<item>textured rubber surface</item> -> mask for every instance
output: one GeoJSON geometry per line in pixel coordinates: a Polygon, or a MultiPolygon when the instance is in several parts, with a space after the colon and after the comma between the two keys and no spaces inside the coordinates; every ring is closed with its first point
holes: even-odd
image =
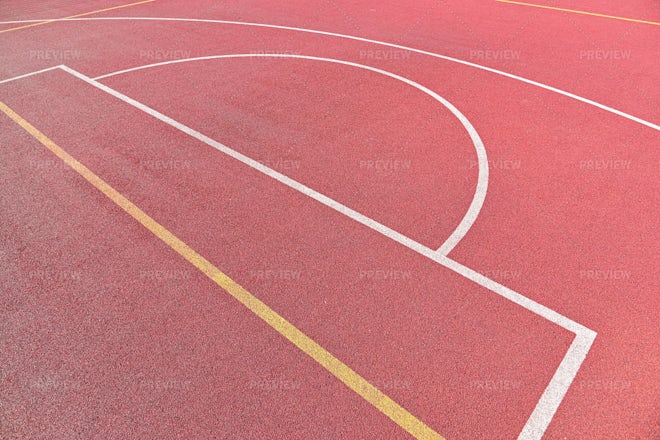
{"type": "MultiPolygon", "coordinates": [[[[4,438],[407,438],[406,433],[225,294],[2,115],[0,212],[2,301],[0,435],[4,438]]],[[[50,138],[270,306],[446,438],[516,438],[573,339],[568,332],[176,130],[59,70],[0,85],[0,98],[50,138]]],[[[63,63],[92,77],[135,66],[188,57],[234,53],[294,53],[335,58],[377,67],[416,81],[450,100],[472,123],[487,147],[490,175],[487,200],[475,224],[450,257],[598,332],[596,341],[544,438],[657,438],[657,274],[658,131],[550,91],[471,67],[380,45],[291,31],[224,24],[118,20],[62,22],[2,33],[0,80],[63,63]]],[[[111,77],[100,81],[428,246],[438,247],[457,225],[473,197],[477,171],[475,148],[457,120],[441,105],[407,85],[367,71],[306,60],[280,59],[231,59],[181,63],[111,77]]],[[[197,17],[288,25],[367,37],[453,56],[548,84],[657,123],[658,27],[495,2],[404,5],[392,4],[288,2],[284,4],[158,1],[93,16],[197,17]]],[[[2,20],[64,17],[116,5],[99,2],[6,3],[0,9],[2,20]]],[[[657,13],[642,1],[620,6],[601,4],[598,12],[657,21],[657,13]]],[[[564,2],[552,6],[586,10],[585,2],[564,2]]],[[[2,24],[1,31],[21,24],[2,24]]]]}

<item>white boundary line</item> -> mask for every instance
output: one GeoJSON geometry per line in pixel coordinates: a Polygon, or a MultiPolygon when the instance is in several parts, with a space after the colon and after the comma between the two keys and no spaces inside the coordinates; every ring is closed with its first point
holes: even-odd
{"type": "Polygon", "coordinates": [[[463,218],[455,229],[436,252],[446,256],[460,241],[465,236],[476,220],[484,203],[487,194],[489,171],[487,153],[483,143],[474,127],[465,115],[446,99],[424,86],[405,77],[374,67],[338,59],[302,55],[282,54],[228,54],[172,60],[130,68],[98,76],[93,80],[98,80],[150,68],[195,61],[235,58],[286,58],[311,60],[328,62],[360,68],[387,76],[405,83],[423,92],[442,104],[458,119],[468,133],[473,143],[477,155],[478,169],[478,177],[474,195],[470,205],[463,218]]]}
{"type": "Polygon", "coordinates": [[[84,17],[80,18],[36,20],[4,21],[0,24],[14,24],[50,21],[54,23],[70,21],[111,21],[115,20],[154,21],[165,21],[224,24],[246,26],[261,27],[309,33],[336,37],[386,46],[422,54],[472,67],[516,80],[548,90],[585,103],[641,124],[660,131],[660,126],[640,118],[597,102],[546,84],[513,74],[464,60],[402,45],[377,40],[338,33],[288,26],[259,23],[222,20],[165,17],[84,17]]]}
{"type": "Polygon", "coordinates": [[[17,80],[25,78],[42,73],[53,70],[61,68],[60,66],[55,66],[43,69],[33,72],[25,74],[2,80],[0,80],[0,84],[8,83],[17,80]]]}
{"type": "Polygon", "coordinates": [[[460,274],[479,285],[507,299],[565,329],[572,332],[576,335],[556,371],[518,437],[518,440],[537,440],[541,439],[574,379],[596,336],[596,332],[530,299],[423,245],[311,189],[222,144],[119,92],[64,65],[61,65],[2,81],[5,83],[55,69],[60,69],[177,129],[304,194],[380,233],[443,266],[460,274]]]}

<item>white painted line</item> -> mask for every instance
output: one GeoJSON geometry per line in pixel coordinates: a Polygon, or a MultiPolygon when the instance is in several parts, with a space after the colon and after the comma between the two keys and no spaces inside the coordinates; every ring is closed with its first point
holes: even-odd
{"type": "Polygon", "coordinates": [[[6,21],[0,21],[0,25],[5,24],[16,24],[27,23],[44,22],[48,21],[49,22],[53,21],[62,20],[61,18],[59,19],[34,19],[26,20],[6,21]]]}
{"type": "MultiPolygon", "coordinates": [[[[201,23],[211,23],[261,27],[309,33],[330,36],[381,45],[422,54],[465,65],[506,77],[548,90],[585,103],[649,127],[660,131],[660,126],[645,120],[597,102],[557,88],[513,74],[464,60],[402,45],[344,34],[296,27],[259,23],[222,20],[162,17],[83,17],[81,18],[59,19],[52,20],[56,22],[79,21],[129,20],[142,21],[167,21],[201,23]]],[[[0,22],[2,24],[28,23],[38,21],[51,21],[49,20],[26,20],[22,21],[12,21],[0,22]]]]}
{"type": "Polygon", "coordinates": [[[62,64],[60,68],[93,86],[131,105],[161,121],[233,158],[295,190],[300,192],[397,242],[419,253],[427,255],[435,255],[433,250],[384,225],[310,188],[225,145],[129,97],[62,64]]]}
{"type": "Polygon", "coordinates": [[[423,92],[439,102],[449,110],[461,123],[468,133],[473,143],[477,155],[478,171],[478,177],[474,195],[469,208],[459,224],[436,252],[442,255],[447,255],[460,241],[464,237],[475,222],[484,203],[487,191],[489,170],[486,150],[477,132],[468,119],[451,103],[433,91],[412,80],[384,70],[369,66],[342,60],[301,55],[281,54],[229,54],[172,60],[130,68],[98,76],[93,80],[98,80],[123,74],[156,67],[195,61],[235,58],[256,57],[304,59],[328,62],[346,65],[378,73],[403,82],[423,92]]]}
{"type": "MultiPolygon", "coordinates": [[[[147,106],[64,65],[56,66],[87,83],[133,106],[187,134],[300,192],[380,233],[474,282],[569,331],[573,332],[576,336],[521,432],[517,440],[540,440],[543,436],[590,349],[596,336],[595,332],[568,318],[528,298],[445,256],[440,254],[389,228],[291,179],[168,117],[147,106]]],[[[31,76],[40,72],[34,72],[23,77],[31,76]]]]}
{"type": "Polygon", "coordinates": [[[493,292],[498,294],[534,313],[577,335],[574,340],[526,423],[517,440],[538,440],[542,438],[564,397],[570,387],[596,336],[596,332],[502,285],[451,259],[438,256],[434,260],[493,292]]]}
{"type": "Polygon", "coordinates": [[[518,437],[518,440],[538,440],[542,438],[557,410],[564,398],[593,343],[596,337],[596,333],[590,330],[587,329],[577,334],[570,347],[552,378],[518,437]]]}
{"type": "Polygon", "coordinates": [[[540,304],[485,276],[447,257],[441,256],[434,253],[429,258],[493,292],[548,320],[553,323],[573,333],[578,334],[590,331],[589,329],[549,308],[540,304]]]}
{"type": "Polygon", "coordinates": [[[181,131],[193,137],[241,162],[339,212],[420,254],[462,275],[476,283],[574,333],[581,331],[584,327],[564,316],[466,267],[398,232],[314,190],[215,140],[163,114],[152,108],[66,66],[61,66],[62,69],[91,85],[131,105],[181,131]]]}
{"type": "Polygon", "coordinates": [[[40,70],[24,74],[10,78],[2,80],[0,80],[0,84],[3,84],[11,82],[17,80],[25,78],[42,73],[60,68],[60,66],[54,66],[52,67],[47,68],[40,70]]]}

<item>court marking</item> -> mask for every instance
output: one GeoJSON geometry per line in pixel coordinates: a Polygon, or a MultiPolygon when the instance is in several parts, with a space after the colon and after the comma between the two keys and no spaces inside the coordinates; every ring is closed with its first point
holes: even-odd
{"type": "MultiPolygon", "coordinates": [[[[510,74],[473,63],[457,59],[451,59],[448,57],[419,50],[402,46],[371,40],[363,39],[359,37],[352,37],[347,35],[337,34],[333,34],[326,32],[309,30],[297,28],[288,28],[292,30],[297,30],[305,32],[333,35],[340,37],[371,42],[377,44],[381,44],[392,47],[404,48],[415,52],[424,53],[431,56],[434,56],[467,65],[477,68],[495,73],[533,85],[567,96],[597,107],[609,112],[613,113],[631,120],[642,124],[654,129],[660,130],[660,127],[652,123],[603,105],[595,102],[561,90],[550,86],[510,74]]],[[[569,352],[575,348],[578,352],[580,350],[579,346],[586,346],[585,356],[596,335],[593,331],[592,334],[593,337],[589,340],[591,330],[585,329],[589,331],[582,334],[583,337],[579,342],[578,339],[581,335],[577,334],[578,337],[571,345],[569,352]]],[[[287,27],[281,26],[254,24],[256,23],[229,23],[234,24],[241,24],[280,28],[287,29],[287,27]]],[[[174,19],[178,21],[196,21],[225,22],[223,21],[184,19],[174,19]]],[[[146,19],[141,17],[131,18],[118,18],[113,17],[109,19],[122,19],[131,20],[146,19]]],[[[33,75],[39,72],[35,72],[24,75],[10,79],[11,80],[33,75]]],[[[62,66],[54,66],[54,67],[40,71],[41,72],[61,67],[62,66]]],[[[528,431],[538,430],[538,427],[532,427],[528,431]]],[[[568,352],[562,364],[562,366],[568,357],[568,352]]],[[[550,387],[550,385],[544,394],[548,394],[550,387]]],[[[5,80],[6,81],[0,81],[0,84],[9,81],[5,80]]],[[[579,358],[574,356],[573,356],[574,361],[579,358]]],[[[508,289],[503,286],[500,286],[504,289],[508,289]]],[[[524,437],[528,439],[533,437],[524,437]]],[[[169,19],[160,19],[163,20],[171,20],[169,19]]],[[[581,359],[578,363],[582,363],[581,359]]],[[[553,376],[553,381],[556,379],[553,376]]],[[[520,438],[522,438],[523,434],[522,433],[520,438]]],[[[537,405],[536,411],[539,406],[537,405]]]]}
{"type": "Polygon", "coordinates": [[[574,13],[584,15],[593,16],[631,22],[655,25],[660,27],[660,23],[656,22],[649,21],[609,15],[585,11],[575,10],[557,7],[552,6],[528,3],[521,2],[510,0],[494,0],[501,3],[507,3],[517,5],[546,9],[558,11],[574,13]]]}
{"type": "Polygon", "coordinates": [[[40,20],[36,23],[3,30],[0,30],[0,34],[13,31],[39,26],[55,22],[61,20],[76,18],[94,14],[138,5],[153,2],[156,0],[144,0],[144,1],[116,6],[88,12],[74,15],[58,19],[40,20]]]}
{"type": "Polygon", "coordinates": [[[141,110],[150,115],[261,172],[343,214],[350,213],[355,216],[355,220],[372,229],[385,234],[389,238],[474,282],[571,332],[576,335],[522,430],[517,440],[539,440],[543,436],[590,349],[597,334],[593,331],[547,307],[542,305],[427,247],[382,225],[375,221],[283,175],[248,157],[243,155],[197,131],[91,78],[64,65],[59,65],[61,69],[89,84],[141,110]],[[383,232],[373,227],[379,225],[383,228],[383,232]]]}
{"type": "Polygon", "coordinates": [[[24,74],[9,78],[8,79],[0,80],[0,84],[3,84],[22,79],[26,78],[53,70],[60,69],[60,66],[54,66],[24,74]]]}
{"type": "MultiPolygon", "coordinates": [[[[660,126],[640,118],[589,99],[555,87],[520,76],[482,65],[456,58],[398,44],[344,34],[296,27],[260,23],[205,19],[177,18],[165,17],[95,17],[89,18],[56,19],[55,22],[96,21],[164,21],[183,22],[224,24],[260,27],[301,32],[335,37],[381,45],[413,52],[468,66],[486,71],[531,85],[571,98],[654,129],[660,131],[660,126]]],[[[23,20],[19,21],[5,21],[0,24],[22,23],[39,21],[41,20],[23,20]]]]}
{"type": "MultiPolygon", "coordinates": [[[[426,247],[403,235],[392,231],[396,235],[388,237],[476,283],[571,332],[576,335],[519,436],[517,440],[537,440],[541,439],[574,379],[596,337],[597,333],[545,306],[512,290],[457,262],[426,247]]],[[[179,130],[223,152],[233,152],[230,148],[210,138],[91,78],[64,65],[59,65],[39,72],[60,69],[105,92],[149,114],[179,130]]],[[[315,194],[320,202],[342,213],[342,208],[350,209],[261,164],[236,152],[236,154],[245,158],[245,163],[295,189],[299,186],[303,193],[313,198],[315,194]]],[[[352,210],[362,224],[373,229],[373,225],[379,223],[352,210]]],[[[15,79],[25,78],[38,72],[15,77],[15,79]]]]}
{"type": "MultiPolygon", "coordinates": [[[[464,127],[473,143],[477,155],[478,173],[477,183],[473,197],[468,209],[459,224],[436,252],[441,255],[447,255],[460,241],[468,232],[476,220],[485,201],[488,185],[489,169],[486,149],[476,130],[466,116],[450,102],[435,92],[420,84],[407,78],[379,68],[338,59],[303,55],[283,54],[227,54],[172,60],[135,67],[114,72],[93,78],[95,81],[123,74],[161,66],[198,61],[238,58],[281,58],[302,59],[329,62],[354,67],[381,74],[405,83],[419,90],[439,102],[451,112],[464,127]]],[[[392,234],[383,224],[374,225],[378,231],[385,235],[392,234]]],[[[343,213],[356,220],[352,210],[343,213]]]]}
{"type": "Polygon", "coordinates": [[[444,440],[444,438],[413,415],[288,321],[240,285],[147,214],[41,132],[7,106],[4,102],[0,101],[0,110],[65,163],[153,234],[161,240],[262,320],[341,381],[352,390],[416,438],[426,440],[444,440]]]}

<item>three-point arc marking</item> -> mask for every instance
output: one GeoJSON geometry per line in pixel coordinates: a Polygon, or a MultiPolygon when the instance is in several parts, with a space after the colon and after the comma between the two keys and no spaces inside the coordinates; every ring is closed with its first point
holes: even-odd
{"type": "MultiPolygon", "coordinates": [[[[226,20],[166,17],[96,17],[88,18],[52,19],[47,21],[55,23],[82,21],[155,21],[221,24],[276,29],[322,35],[375,44],[404,50],[475,68],[518,81],[562,95],[641,124],[656,130],[660,131],[660,126],[651,122],[592,100],[558,88],[514,74],[457,58],[407,46],[378,40],[340,33],[290,26],[268,24],[264,23],[246,22],[226,20]]],[[[41,22],[46,20],[17,20],[13,21],[2,21],[0,24],[8,24],[41,22]]]]}

